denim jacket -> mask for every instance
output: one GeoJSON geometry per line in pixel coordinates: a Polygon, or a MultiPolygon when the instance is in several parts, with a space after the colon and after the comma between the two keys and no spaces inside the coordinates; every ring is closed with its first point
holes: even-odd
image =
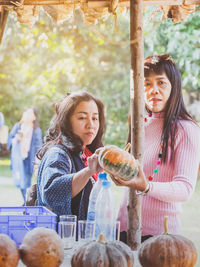
{"type": "MultiPolygon", "coordinates": [[[[55,145],[50,148],[45,154],[42,159],[38,170],[37,191],[38,205],[47,206],[51,208],[53,212],[57,214],[57,215],[72,214],[72,208],[73,202],[71,197],[72,185],[72,181],[74,174],[84,168],[85,166],[81,159],[79,154],[74,152],[63,145],[55,145]]],[[[86,185],[80,193],[80,202],[79,206],[78,219],[86,219],[89,197],[93,185],[93,178],[91,178],[86,185]]]]}

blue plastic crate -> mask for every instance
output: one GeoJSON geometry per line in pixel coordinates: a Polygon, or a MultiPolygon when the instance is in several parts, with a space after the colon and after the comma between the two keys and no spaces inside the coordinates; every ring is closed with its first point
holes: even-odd
{"type": "Polygon", "coordinates": [[[54,229],[56,232],[57,219],[57,215],[52,212],[46,208],[42,206],[37,206],[35,207],[29,206],[25,207],[0,207],[0,233],[7,234],[11,239],[15,241],[18,247],[20,246],[26,233],[36,227],[42,227],[54,229]]]}

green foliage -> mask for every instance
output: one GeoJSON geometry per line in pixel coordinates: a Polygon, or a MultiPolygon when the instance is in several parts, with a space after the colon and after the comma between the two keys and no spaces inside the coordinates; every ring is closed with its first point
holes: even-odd
{"type": "MultiPolygon", "coordinates": [[[[89,26],[82,23],[81,15],[77,12],[74,23],[67,22],[57,25],[53,24],[48,16],[41,14],[40,19],[32,28],[17,23],[15,15],[9,14],[9,18],[0,52],[0,110],[4,113],[8,126],[12,127],[15,122],[19,120],[25,107],[30,106],[36,106],[39,111],[39,119],[44,135],[54,111],[53,104],[69,92],[80,90],[88,90],[101,99],[106,107],[107,129],[105,137],[105,144],[116,144],[123,147],[127,137],[127,116],[129,108],[129,75],[130,61],[129,38],[129,17],[118,15],[118,31],[114,32],[114,17],[110,16],[106,22],[102,22],[96,26],[89,26]]],[[[184,88],[191,91],[200,90],[200,77],[199,73],[200,53],[199,45],[200,33],[200,16],[199,11],[188,18],[186,22],[174,25],[169,21],[160,23],[159,12],[153,20],[149,20],[153,8],[148,8],[145,13],[144,33],[145,37],[145,56],[160,53],[171,53],[179,64],[183,77],[184,88]]]]}
{"type": "MultiPolygon", "coordinates": [[[[145,54],[146,56],[154,54],[164,54],[166,53],[171,54],[178,64],[180,70],[182,75],[183,81],[183,87],[188,91],[193,91],[197,90],[200,91],[200,41],[199,43],[200,37],[200,11],[197,12],[189,16],[185,22],[181,23],[173,24],[170,20],[164,21],[158,24],[158,21],[156,20],[149,22],[145,27],[145,54]]],[[[160,17],[160,13],[156,16],[160,17]]]]}
{"type": "Polygon", "coordinates": [[[81,19],[77,18],[74,25],[67,22],[60,25],[53,25],[47,16],[43,15],[42,19],[31,28],[24,25],[12,24],[14,18],[10,18],[7,26],[5,39],[1,48],[2,59],[0,62],[1,66],[0,81],[2,85],[0,102],[2,110],[10,127],[19,120],[25,106],[33,105],[37,107],[39,111],[39,118],[44,134],[48,126],[49,121],[53,114],[53,103],[69,92],[85,89],[91,92],[102,99],[108,109],[107,112],[108,130],[106,134],[106,143],[116,143],[120,145],[125,143],[126,135],[124,130],[124,124],[127,120],[127,115],[129,104],[129,53],[128,32],[124,30],[128,27],[128,20],[120,18],[118,22],[121,26],[118,35],[114,36],[113,31],[113,18],[108,22],[92,28],[82,24],[81,19]],[[126,45],[122,48],[119,43],[126,40],[126,45]]]}

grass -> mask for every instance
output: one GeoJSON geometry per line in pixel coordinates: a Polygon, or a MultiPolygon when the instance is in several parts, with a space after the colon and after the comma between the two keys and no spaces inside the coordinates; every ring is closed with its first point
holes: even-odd
{"type": "Polygon", "coordinates": [[[193,194],[191,199],[187,202],[182,204],[183,211],[181,215],[181,220],[183,228],[183,235],[191,240],[195,244],[198,254],[198,258],[197,262],[196,267],[200,267],[200,229],[199,225],[200,211],[199,207],[200,201],[200,179],[198,179],[194,194],[193,194]]]}
{"type": "Polygon", "coordinates": [[[1,157],[0,160],[0,176],[9,177],[13,176],[12,175],[10,168],[10,159],[7,157],[1,157]]]}

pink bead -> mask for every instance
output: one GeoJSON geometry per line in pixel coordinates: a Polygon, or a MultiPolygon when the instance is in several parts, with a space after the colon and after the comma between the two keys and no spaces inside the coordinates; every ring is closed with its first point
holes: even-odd
{"type": "Polygon", "coordinates": [[[156,164],[159,165],[160,165],[161,161],[159,160],[157,160],[156,164]]]}
{"type": "Polygon", "coordinates": [[[152,117],[152,113],[148,113],[148,116],[151,117],[152,117]]]}

